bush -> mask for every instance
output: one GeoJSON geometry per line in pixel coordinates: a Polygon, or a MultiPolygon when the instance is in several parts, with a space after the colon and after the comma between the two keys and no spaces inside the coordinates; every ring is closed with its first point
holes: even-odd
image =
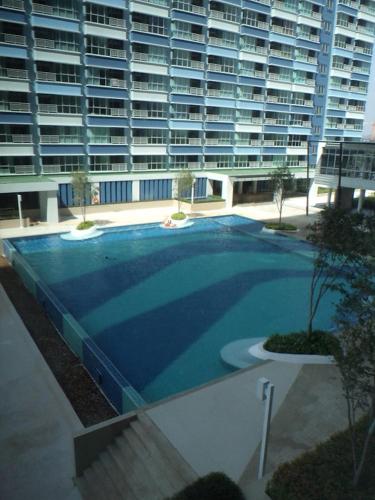
{"type": "Polygon", "coordinates": [[[212,473],[197,480],[169,499],[170,500],[246,500],[240,489],[236,484],[223,473],[212,473]]]}
{"type": "Polygon", "coordinates": [[[172,220],[182,220],[186,218],[186,217],[185,213],[181,212],[178,212],[171,215],[171,217],[172,220]]]}
{"type": "Polygon", "coordinates": [[[299,332],[287,334],[274,334],[268,338],[264,345],[264,349],[273,352],[281,353],[298,354],[331,355],[333,355],[339,344],[338,339],[331,334],[316,329],[310,337],[304,332],[299,332]]]}
{"type": "MultiPolygon", "coordinates": [[[[368,454],[368,461],[364,469],[362,478],[359,486],[355,491],[352,486],[352,457],[349,430],[335,434],[326,441],[320,444],[312,451],[304,453],[297,459],[279,466],[266,486],[266,492],[272,500],[370,500],[375,498],[375,437],[373,437],[368,454]]],[[[363,442],[367,419],[362,419],[356,426],[358,438],[363,442]]]]}
{"type": "Polygon", "coordinates": [[[291,224],[283,223],[266,223],[265,226],[268,229],[278,230],[291,231],[296,231],[297,229],[297,227],[291,224]]]}
{"type": "Polygon", "coordinates": [[[86,222],[81,222],[77,227],[76,229],[81,230],[89,229],[90,228],[94,226],[96,224],[92,221],[84,221],[86,222]]]}

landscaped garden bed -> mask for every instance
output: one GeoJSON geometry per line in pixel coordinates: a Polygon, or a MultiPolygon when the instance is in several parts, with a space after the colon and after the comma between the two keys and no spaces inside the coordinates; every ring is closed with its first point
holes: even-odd
{"type": "Polygon", "coordinates": [[[278,334],[271,335],[264,344],[264,349],[271,352],[294,354],[302,354],[328,356],[333,355],[338,347],[338,339],[331,334],[323,331],[318,330],[309,335],[305,332],[299,332],[282,335],[278,334]]]}
{"type": "Polygon", "coordinates": [[[246,500],[240,489],[236,484],[223,473],[212,473],[200,478],[168,500],[246,500]]]}

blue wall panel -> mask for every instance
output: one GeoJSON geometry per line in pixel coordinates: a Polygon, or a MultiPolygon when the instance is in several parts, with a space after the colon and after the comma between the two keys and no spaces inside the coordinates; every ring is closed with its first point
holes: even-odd
{"type": "Polygon", "coordinates": [[[73,192],[72,185],[70,184],[59,184],[59,190],[58,194],[59,206],[62,207],[69,207],[74,205],[73,196],[73,192]]]}
{"type": "Polygon", "coordinates": [[[132,181],[109,181],[107,182],[99,182],[100,196],[100,204],[132,202],[132,181]]]}
{"type": "Polygon", "coordinates": [[[76,85],[70,84],[69,85],[54,83],[40,83],[38,82],[35,84],[36,88],[36,92],[39,93],[49,94],[66,95],[79,96],[83,93],[80,85],[76,85]]]}
{"type": "Polygon", "coordinates": [[[194,197],[197,198],[205,198],[206,196],[207,182],[207,178],[196,178],[196,181],[194,185],[194,197]]]}
{"type": "Polygon", "coordinates": [[[100,57],[85,55],[86,64],[89,66],[94,66],[98,67],[107,68],[119,69],[124,70],[128,68],[128,61],[125,59],[120,59],[100,57]]]}
{"type": "Polygon", "coordinates": [[[172,179],[157,179],[155,180],[140,180],[140,201],[148,201],[155,200],[172,199],[172,179]]]}
{"type": "Polygon", "coordinates": [[[33,26],[44,27],[50,29],[54,29],[59,30],[79,33],[79,21],[70,21],[59,19],[55,17],[32,15],[31,20],[33,26]]]}

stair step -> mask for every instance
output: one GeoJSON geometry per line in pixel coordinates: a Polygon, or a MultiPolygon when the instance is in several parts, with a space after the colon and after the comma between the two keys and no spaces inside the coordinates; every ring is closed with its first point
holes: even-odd
{"type": "Polygon", "coordinates": [[[138,415],[138,421],[134,421],[134,425],[133,427],[139,430],[146,431],[145,438],[149,438],[151,436],[159,450],[163,455],[168,464],[168,466],[174,470],[183,481],[185,485],[190,483],[197,479],[198,476],[192,468],[173,445],[160,430],[154,422],[144,413],[140,412],[138,415]],[[138,426],[139,423],[141,427],[138,426]]]}
{"type": "Polygon", "coordinates": [[[159,490],[158,486],[149,475],[146,470],[143,463],[139,459],[133,452],[123,437],[117,439],[115,444],[109,446],[108,450],[122,474],[124,479],[127,483],[133,497],[128,497],[141,500],[156,500],[164,498],[162,494],[159,490]],[[125,444],[120,444],[122,439],[125,444]]]}
{"type": "Polygon", "coordinates": [[[128,428],[122,433],[126,443],[125,446],[130,446],[137,457],[143,464],[144,467],[153,480],[157,485],[163,496],[166,497],[173,495],[179,487],[175,485],[173,481],[170,480],[170,473],[165,467],[164,463],[157,454],[153,452],[150,447],[146,448],[144,444],[139,438],[132,428],[128,428]]]}
{"type": "Polygon", "coordinates": [[[99,457],[99,459],[94,461],[91,467],[93,471],[97,476],[100,480],[100,484],[102,489],[105,493],[106,500],[122,500],[120,495],[112,481],[111,477],[108,475],[107,471],[99,457]]]}
{"type": "Polygon", "coordinates": [[[79,476],[81,477],[76,477],[74,481],[78,488],[80,492],[81,496],[83,500],[90,500],[94,497],[92,497],[92,493],[85,477],[83,476],[79,476]]]}
{"type": "Polygon", "coordinates": [[[122,500],[126,499],[135,498],[127,483],[121,470],[107,448],[107,450],[100,454],[99,459],[105,469],[113,484],[118,494],[118,498],[122,500]]]}
{"type": "Polygon", "coordinates": [[[101,485],[101,478],[97,476],[96,472],[94,472],[92,466],[84,471],[83,478],[89,490],[90,495],[87,500],[107,500],[106,495],[101,485]]]}

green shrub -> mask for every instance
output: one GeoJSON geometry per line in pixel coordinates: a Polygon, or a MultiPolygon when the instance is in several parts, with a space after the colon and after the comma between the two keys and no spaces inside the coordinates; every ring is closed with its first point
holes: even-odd
{"type": "MultiPolygon", "coordinates": [[[[375,437],[373,437],[368,454],[368,461],[366,465],[358,489],[354,490],[352,486],[352,457],[349,431],[345,431],[333,435],[326,441],[320,444],[312,451],[304,453],[293,461],[280,465],[266,486],[266,492],[272,500],[374,500],[375,496],[375,437]]],[[[356,426],[358,442],[363,441],[367,420],[363,418],[356,426]]]]}
{"type": "Polygon", "coordinates": [[[172,214],[171,217],[172,220],[184,220],[186,217],[185,213],[181,212],[179,212],[172,214]]]}
{"type": "Polygon", "coordinates": [[[296,231],[297,229],[297,227],[291,224],[285,223],[266,223],[265,226],[268,229],[278,230],[291,231],[296,231]]]}
{"type": "Polygon", "coordinates": [[[309,337],[305,332],[299,332],[287,334],[274,334],[268,338],[264,345],[264,349],[273,352],[295,354],[333,355],[338,346],[338,340],[333,335],[323,331],[317,330],[309,337]]]}
{"type": "Polygon", "coordinates": [[[170,500],[246,500],[240,489],[236,484],[223,473],[212,473],[200,478],[177,494],[170,498],[170,500]]]}
{"type": "Polygon", "coordinates": [[[81,222],[77,227],[76,229],[81,230],[89,229],[90,228],[94,226],[96,224],[92,221],[84,221],[86,222],[81,222]]]}

